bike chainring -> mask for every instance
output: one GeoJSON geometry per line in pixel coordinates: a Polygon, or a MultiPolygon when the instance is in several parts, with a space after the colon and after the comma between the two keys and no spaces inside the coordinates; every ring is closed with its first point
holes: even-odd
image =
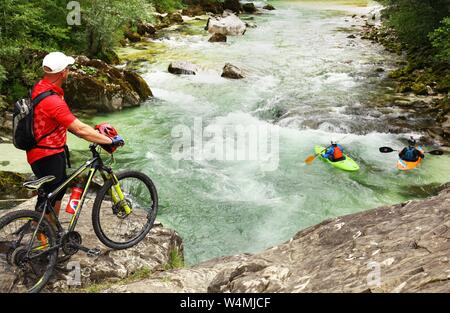
{"type": "Polygon", "coordinates": [[[79,250],[80,249],[76,246],[81,246],[82,242],[82,238],[80,234],[81,233],[75,232],[77,231],[73,231],[68,233],[63,236],[61,241],[62,247],[62,249],[65,254],[70,256],[76,254],[79,250]]]}

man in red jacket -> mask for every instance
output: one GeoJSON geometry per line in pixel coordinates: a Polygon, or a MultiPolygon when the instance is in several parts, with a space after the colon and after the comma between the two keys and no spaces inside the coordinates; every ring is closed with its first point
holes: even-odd
{"type": "MultiPolygon", "coordinates": [[[[54,190],[66,180],[66,162],[65,147],[67,139],[67,130],[88,141],[105,145],[118,145],[123,144],[123,139],[118,136],[114,138],[110,138],[97,132],[95,129],[83,123],[73,115],[64,99],[64,93],[62,86],[69,76],[70,66],[74,64],[75,60],[60,52],[54,52],[47,55],[43,61],[43,69],[45,73],[43,79],[36,84],[32,91],[32,99],[36,98],[38,95],[48,91],[52,91],[56,94],[47,97],[36,106],[34,113],[34,131],[35,137],[38,142],[37,147],[31,150],[27,151],[27,158],[28,162],[31,166],[33,173],[39,178],[49,175],[56,176],[55,180],[43,186],[44,190],[48,193],[54,190]]],[[[65,193],[63,189],[57,196],[55,200],[52,204],[58,216],[61,205],[61,200],[65,193]]],[[[39,198],[35,209],[39,210],[39,206],[45,199],[39,198]]]]}

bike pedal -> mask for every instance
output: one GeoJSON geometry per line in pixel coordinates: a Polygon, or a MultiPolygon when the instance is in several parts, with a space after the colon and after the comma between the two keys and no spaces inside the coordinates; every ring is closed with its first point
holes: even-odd
{"type": "Polygon", "coordinates": [[[96,257],[100,256],[101,252],[101,250],[96,248],[92,248],[94,249],[89,249],[87,252],[87,256],[90,257],[96,257]]]}

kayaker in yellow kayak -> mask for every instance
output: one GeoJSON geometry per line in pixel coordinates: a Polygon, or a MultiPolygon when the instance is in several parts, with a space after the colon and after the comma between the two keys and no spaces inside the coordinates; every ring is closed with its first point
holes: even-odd
{"type": "Polygon", "coordinates": [[[418,158],[424,159],[425,156],[423,152],[416,148],[416,140],[411,137],[408,141],[408,147],[405,147],[399,154],[400,159],[401,159],[407,162],[416,162],[420,159],[418,158]]]}
{"type": "Polygon", "coordinates": [[[346,159],[344,155],[344,149],[341,145],[334,141],[331,141],[331,146],[326,149],[325,153],[321,154],[323,158],[328,159],[332,162],[336,162],[345,160],[346,159]]]}

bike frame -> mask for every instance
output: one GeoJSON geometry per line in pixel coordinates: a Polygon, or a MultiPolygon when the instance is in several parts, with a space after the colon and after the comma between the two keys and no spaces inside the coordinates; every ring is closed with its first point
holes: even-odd
{"type": "Polygon", "coordinates": [[[105,182],[109,179],[113,179],[113,187],[110,192],[112,199],[115,204],[122,202],[126,214],[131,214],[131,209],[125,201],[124,202],[125,197],[120,187],[119,180],[110,167],[104,165],[104,164],[97,149],[98,145],[96,144],[91,144],[89,148],[92,153],[93,157],[87,161],[80,167],[64,182],[58,187],[50,193],[45,195],[46,199],[40,206],[43,207],[42,214],[36,228],[28,247],[28,257],[33,258],[38,257],[45,253],[61,248],[61,242],[42,253],[36,255],[30,256],[30,252],[42,249],[42,246],[33,249],[33,244],[37,235],[40,226],[45,217],[46,214],[51,214],[56,222],[57,231],[60,235],[64,230],[52,205],[51,204],[59,192],[66,188],[69,184],[86,171],[88,171],[88,177],[84,186],[82,195],[69,225],[67,232],[71,232],[75,230],[85,199],[93,178],[97,171],[100,171],[101,175],[105,182]]]}

